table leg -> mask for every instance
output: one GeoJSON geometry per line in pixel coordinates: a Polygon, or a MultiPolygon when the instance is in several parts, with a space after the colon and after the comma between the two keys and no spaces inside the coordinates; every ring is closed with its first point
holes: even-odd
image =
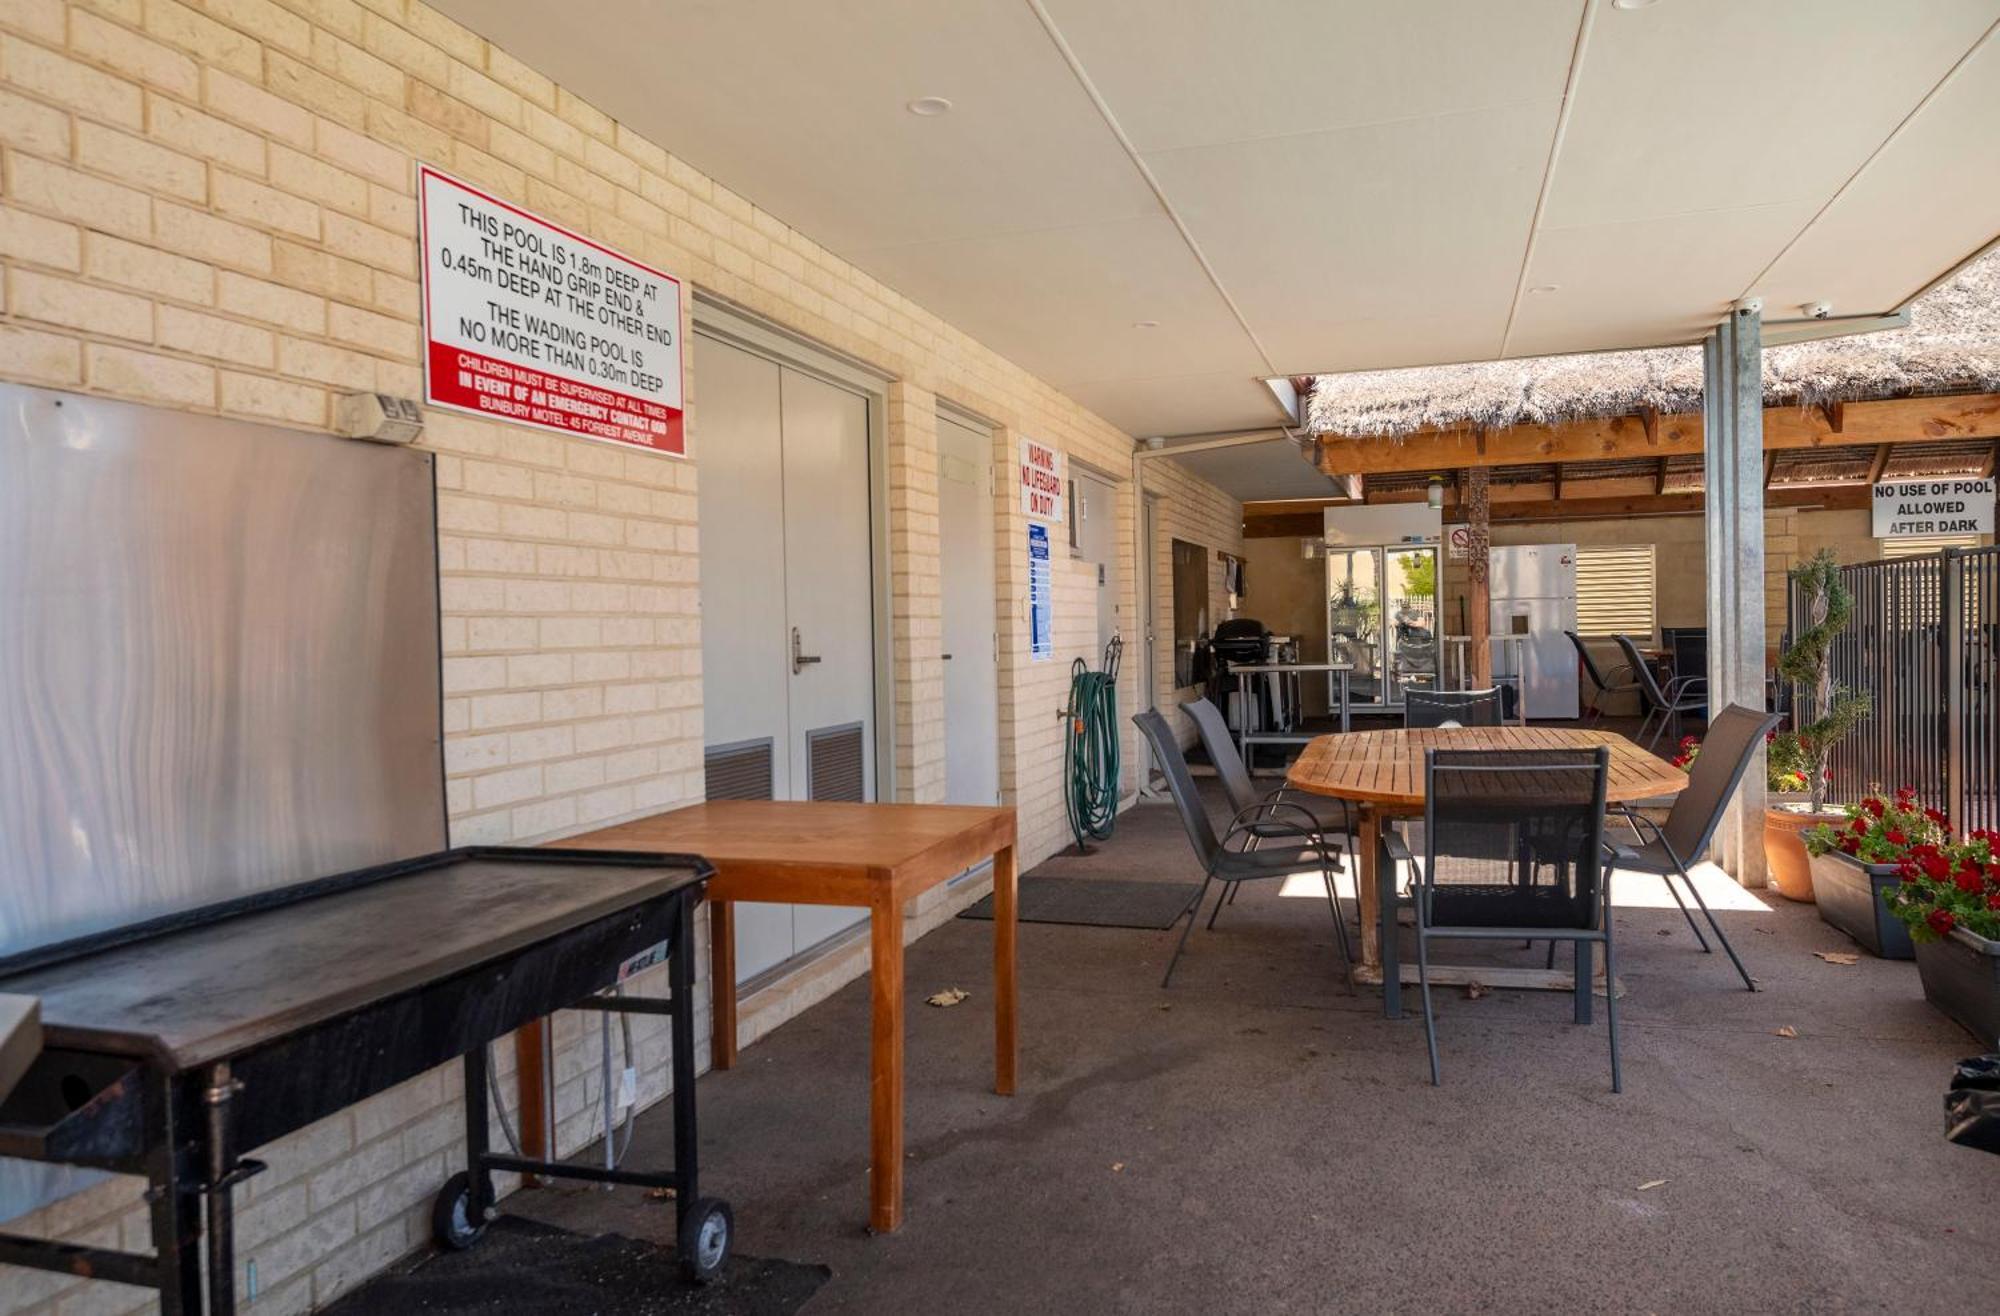
{"type": "Polygon", "coordinates": [[[738,1025],[733,902],[710,900],[710,914],[712,1022],[711,1062],[714,1069],[723,1070],[734,1068],[738,1054],[738,1025]]]}
{"type": "Polygon", "coordinates": [[[1379,822],[1374,810],[1364,805],[1355,804],[1359,817],[1356,838],[1356,893],[1361,935],[1361,962],[1363,966],[1374,966],[1380,963],[1380,936],[1377,924],[1377,916],[1380,904],[1377,877],[1380,862],[1379,843],[1379,822]]]}
{"type": "Polygon", "coordinates": [[[1396,864],[1388,859],[1381,846],[1381,819],[1376,816],[1370,839],[1366,843],[1367,852],[1373,857],[1375,868],[1373,887],[1376,893],[1376,919],[1379,962],[1381,966],[1385,1018],[1400,1019],[1402,1012],[1399,941],[1397,929],[1396,864]]]}
{"type": "Polygon", "coordinates": [[[994,920],[994,971],[996,1046],[995,1092],[1009,1096],[1015,1092],[1018,1050],[1017,925],[1017,870],[1015,849],[1011,844],[995,853],[993,866],[994,920]]]}
{"type": "Polygon", "coordinates": [[[871,908],[871,1193],[870,1228],[877,1233],[893,1232],[901,1225],[904,1133],[904,992],[902,911],[897,903],[885,900],[871,908]]]}

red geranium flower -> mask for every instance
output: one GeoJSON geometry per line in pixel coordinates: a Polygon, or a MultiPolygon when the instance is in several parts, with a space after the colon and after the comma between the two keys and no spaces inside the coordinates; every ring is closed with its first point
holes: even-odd
{"type": "Polygon", "coordinates": [[[1949,876],[1951,866],[1949,860],[1932,847],[1927,854],[1920,855],[1918,863],[1927,877],[1941,881],[1949,876]]]}
{"type": "Polygon", "coordinates": [[[1976,895],[1980,893],[1984,885],[1982,878],[1976,869],[1961,869],[1954,877],[1953,881],[1956,887],[1967,894],[1976,895]]]}
{"type": "Polygon", "coordinates": [[[1883,801],[1876,797],[1870,797],[1863,801],[1863,807],[1878,819],[1884,816],[1886,809],[1883,801]]]}
{"type": "Polygon", "coordinates": [[[1995,892],[1987,897],[1987,907],[1993,910],[2000,911],[2000,892],[1995,892]]]}
{"type": "Polygon", "coordinates": [[[1940,826],[1948,826],[1948,818],[1942,811],[1933,807],[1926,807],[1923,812],[1925,817],[1930,821],[1940,826]]]}
{"type": "Polygon", "coordinates": [[[1868,829],[1868,824],[1866,820],[1857,816],[1851,822],[1848,830],[1857,835],[1861,835],[1866,833],[1868,829]]]}
{"type": "Polygon", "coordinates": [[[1926,922],[1933,932],[1940,936],[1948,934],[1956,925],[1956,920],[1951,911],[1943,909],[1934,909],[1926,915],[1926,922]]]}
{"type": "Polygon", "coordinates": [[[1840,839],[1839,848],[1842,852],[1853,855],[1858,853],[1859,842],[1853,835],[1840,839]]]}
{"type": "Polygon", "coordinates": [[[1901,829],[1891,827],[1886,833],[1884,839],[1891,845],[1901,846],[1908,844],[1908,837],[1901,829]]]}

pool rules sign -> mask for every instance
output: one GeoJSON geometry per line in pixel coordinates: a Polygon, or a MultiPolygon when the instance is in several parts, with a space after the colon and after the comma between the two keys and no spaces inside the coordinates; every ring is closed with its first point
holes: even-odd
{"type": "Polygon", "coordinates": [[[1953,478],[1883,483],[1872,486],[1872,533],[1878,539],[1949,535],[1993,534],[1995,529],[1995,479],[1953,478]]]}
{"type": "Polygon", "coordinates": [[[684,455],[680,281],[425,166],[420,173],[427,403],[547,430],[675,455],[684,455]]]}

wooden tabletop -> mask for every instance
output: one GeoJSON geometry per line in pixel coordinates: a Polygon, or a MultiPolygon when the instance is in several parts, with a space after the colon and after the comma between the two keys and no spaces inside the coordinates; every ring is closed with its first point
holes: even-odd
{"type": "Polygon", "coordinates": [[[952,876],[1014,842],[1014,811],[1003,807],[828,802],[719,800],[701,803],[617,825],[563,841],[566,846],[584,848],[662,850],[699,854],[715,865],[718,874],[709,891],[711,899],[781,899],[811,901],[813,893],[802,888],[783,895],[743,893],[736,888],[747,876],[780,874],[806,882],[819,876],[833,881],[828,896],[855,885],[890,886],[939,872],[952,876]]]}
{"type": "Polygon", "coordinates": [[[1497,727],[1491,728],[1394,729],[1325,735],[1312,740],[1286,774],[1289,786],[1314,793],[1398,807],[1419,808],[1424,802],[1423,752],[1428,749],[1544,750],[1610,748],[1607,796],[1609,802],[1628,802],[1677,793],[1685,788],[1688,776],[1672,765],[1615,733],[1557,728],[1497,727]]]}

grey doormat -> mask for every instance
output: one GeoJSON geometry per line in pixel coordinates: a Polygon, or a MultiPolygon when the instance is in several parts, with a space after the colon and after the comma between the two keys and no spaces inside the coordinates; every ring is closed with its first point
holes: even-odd
{"type": "MultiPolygon", "coordinates": [[[[1192,899],[1200,883],[1171,883],[1059,876],[1030,876],[1019,879],[1017,918],[1020,922],[1164,930],[1174,925],[1192,899]]],[[[964,919],[992,920],[992,895],[988,895],[958,915],[964,919]]]]}
{"type": "Polygon", "coordinates": [[[491,1224],[484,1238],[468,1251],[437,1253],[393,1269],[323,1309],[323,1316],[427,1316],[463,1313],[531,1313],[547,1316],[792,1316],[831,1276],[828,1267],[737,1255],[728,1260],[721,1276],[707,1287],[693,1287],[678,1274],[673,1249],[612,1234],[585,1236],[505,1214],[491,1224]]]}

